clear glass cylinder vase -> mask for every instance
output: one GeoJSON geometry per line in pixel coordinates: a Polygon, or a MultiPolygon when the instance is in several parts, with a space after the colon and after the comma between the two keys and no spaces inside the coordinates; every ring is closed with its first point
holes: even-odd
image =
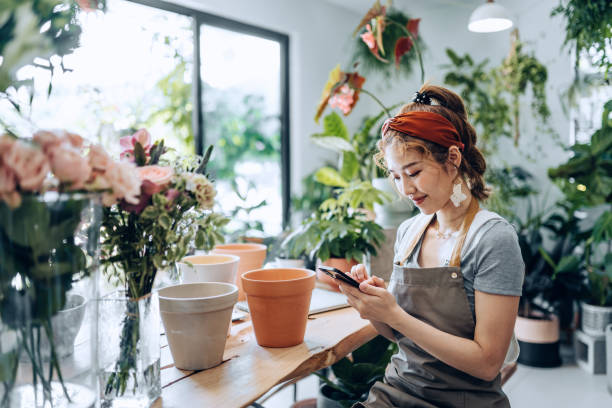
{"type": "Polygon", "coordinates": [[[143,408],[148,407],[161,395],[160,360],[160,318],[158,297],[156,292],[137,299],[128,298],[125,291],[115,291],[101,298],[99,302],[99,333],[98,337],[101,397],[101,407],[143,408]]]}
{"type": "Polygon", "coordinates": [[[0,201],[0,407],[21,408],[68,408],[95,407],[98,402],[96,335],[97,327],[97,282],[101,212],[98,196],[87,194],[60,194],[51,192],[43,195],[24,195],[19,206],[13,209],[0,201]]]}

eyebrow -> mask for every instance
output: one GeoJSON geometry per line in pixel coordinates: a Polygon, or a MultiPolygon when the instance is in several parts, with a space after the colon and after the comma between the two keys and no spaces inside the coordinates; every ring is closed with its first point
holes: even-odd
{"type": "MultiPolygon", "coordinates": [[[[409,163],[403,166],[402,166],[401,170],[404,170],[408,168],[421,162],[422,161],[415,161],[410,163],[409,163]]],[[[390,169],[389,171],[391,172],[395,172],[394,171],[390,169]]]]}

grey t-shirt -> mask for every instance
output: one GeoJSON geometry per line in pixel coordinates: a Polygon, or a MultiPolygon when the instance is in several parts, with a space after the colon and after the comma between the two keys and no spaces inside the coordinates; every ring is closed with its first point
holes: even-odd
{"type": "MultiPolygon", "coordinates": [[[[523,262],[516,232],[511,224],[495,213],[485,210],[479,210],[470,228],[461,252],[461,270],[464,280],[464,285],[472,314],[475,319],[474,290],[495,294],[521,296],[525,268],[523,262]]],[[[406,248],[414,238],[416,223],[428,222],[424,217],[431,219],[431,217],[420,214],[403,222],[398,229],[395,247],[395,255],[394,262],[400,261],[405,255],[406,248]]],[[[420,268],[417,261],[423,238],[422,236],[415,248],[407,259],[403,266],[415,268],[420,268]]]]}

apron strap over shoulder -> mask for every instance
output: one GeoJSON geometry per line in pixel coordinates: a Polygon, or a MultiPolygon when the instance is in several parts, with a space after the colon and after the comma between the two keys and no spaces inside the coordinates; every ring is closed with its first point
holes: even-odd
{"type": "Polygon", "coordinates": [[[467,213],[462,223],[460,230],[461,232],[455,244],[453,252],[450,261],[449,266],[455,266],[460,267],[461,256],[461,252],[467,236],[470,227],[475,217],[479,210],[479,206],[477,198],[472,197],[467,213]]]}

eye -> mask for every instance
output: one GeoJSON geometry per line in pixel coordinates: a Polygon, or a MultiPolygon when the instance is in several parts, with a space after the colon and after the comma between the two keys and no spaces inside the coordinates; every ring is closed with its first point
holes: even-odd
{"type": "Polygon", "coordinates": [[[421,171],[419,170],[420,171],[415,171],[417,172],[410,174],[411,173],[407,173],[408,176],[412,178],[416,177],[419,173],[420,174],[421,171]]]}

